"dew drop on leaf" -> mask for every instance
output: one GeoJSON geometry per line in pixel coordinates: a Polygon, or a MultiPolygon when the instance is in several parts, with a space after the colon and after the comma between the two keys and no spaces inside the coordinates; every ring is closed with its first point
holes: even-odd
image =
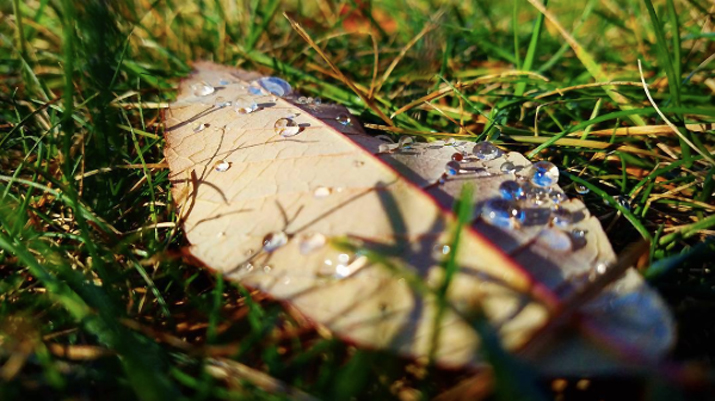
{"type": "Polygon", "coordinates": [[[507,200],[519,200],[524,199],[525,193],[523,188],[520,183],[510,180],[509,181],[505,181],[500,184],[499,190],[503,198],[507,200]]]}
{"type": "Polygon", "coordinates": [[[231,163],[224,160],[220,160],[215,163],[214,167],[215,171],[220,172],[224,172],[228,170],[231,166],[231,163]]]}
{"type": "Polygon", "coordinates": [[[400,148],[403,149],[408,150],[406,149],[411,149],[414,142],[414,138],[410,136],[402,136],[399,141],[398,143],[400,148]]]}
{"type": "Polygon", "coordinates": [[[530,172],[531,176],[530,182],[537,187],[550,187],[556,184],[559,178],[559,170],[553,163],[546,161],[540,161],[533,164],[530,172]]]}
{"type": "Polygon", "coordinates": [[[512,162],[506,161],[508,162],[504,162],[500,167],[500,170],[504,173],[510,174],[508,173],[513,173],[516,171],[516,167],[512,162]]]}
{"type": "Polygon", "coordinates": [[[551,220],[554,226],[562,228],[566,228],[573,223],[573,214],[568,210],[561,207],[552,210],[551,215],[551,220]]]}
{"type": "Polygon", "coordinates": [[[541,244],[553,250],[562,252],[566,252],[572,250],[572,241],[569,235],[562,231],[557,229],[551,228],[547,228],[541,232],[537,238],[537,241],[541,244]]]}
{"type": "Polygon", "coordinates": [[[282,231],[277,231],[268,234],[264,237],[263,242],[263,249],[267,252],[272,252],[286,244],[288,241],[288,237],[286,233],[282,231]]]}
{"type": "Polygon", "coordinates": [[[302,235],[300,240],[299,247],[301,254],[308,254],[324,246],[327,242],[327,238],[322,234],[316,233],[302,235]]]}
{"type": "Polygon", "coordinates": [[[211,125],[203,123],[201,123],[199,124],[193,128],[193,132],[196,133],[198,133],[204,130],[211,125]]]}
{"type": "Polygon", "coordinates": [[[527,201],[534,205],[539,206],[547,203],[550,199],[550,193],[548,188],[541,187],[528,184],[525,188],[525,196],[527,201]]]}
{"type": "Polygon", "coordinates": [[[550,188],[549,191],[549,197],[551,201],[555,204],[560,204],[568,199],[565,193],[562,191],[556,188],[550,188]]]}
{"type": "Polygon", "coordinates": [[[318,187],[314,190],[313,194],[315,198],[320,199],[328,197],[331,193],[331,189],[323,186],[319,187],[318,187]]]}
{"type": "Polygon", "coordinates": [[[344,113],[340,113],[336,118],[336,121],[340,124],[346,126],[347,126],[351,125],[352,121],[350,116],[344,113]]]}
{"type": "Polygon", "coordinates": [[[206,83],[196,83],[198,84],[193,84],[191,87],[193,95],[196,96],[200,97],[207,96],[215,92],[215,88],[213,86],[206,83]]]}
{"type": "Polygon", "coordinates": [[[279,97],[284,97],[290,94],[292,91],[290,84],[284,80],[280,78],[274,77],[265,77],[257,80],[257,84],[273,95],[279,97]]]}
{"type": "Polygon", "coordinates": [[[233,102],[234,110],[239,114],[249,114],[257,110],[258,106],[256,102],[249,98],[239,97],[233,102]]]}
{"type": "Polygon", "coordinates": [[[299,125],[291,118],[280,118],[275,122],[274,127],[275,133],[284,137],[291,137],[297,135],[301,129],[299,125]]]}
{"type": "Polygon", "coordinates": [[[494,160],[502,154],[501,150],[488,141],[484,141],[478,143],[474,146],[473,151],[474,156],[481,160],[486,161],[494,160]]]}
{"type": "Polygon", "coordinates": [[[489,199],[484,205],[481,212],[481,217],[487,222],[495,226],[509,228],[513,228],[518,226],[524,218],[524,213],[515,202],[503,199],[489,199]]]}

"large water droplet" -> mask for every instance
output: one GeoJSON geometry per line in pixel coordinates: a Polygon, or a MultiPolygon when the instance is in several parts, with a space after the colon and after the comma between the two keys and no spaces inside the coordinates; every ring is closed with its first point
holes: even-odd
{"type": "Polygon", "coordinates": [[[256,102],[252,99],[245,97],[239,97],[233,102],[234,110],[239,114],[249,114],[257,110],[258,106],[256,102]]]}
{"type": "Polygon", "coordinates": [[[215,92],[215,88],[213,86],[206,83],[199,83],[191,85],[191,88],[194,96],[198,96],[200,97],[207,96],[215,92]]]}
{"type": "Polygon", "coordinates": [[[503,198],[507,200],[520,200],[525,198],[525,192],[523,188],[519,183],[515,181],[509,180],[510,181],[505,181],[500,185],[499,190],[503,198]]]}
{"type": "Polygon", "coordinates": [[[463,161],[464,157],[462,153],[455,153],[451,156],[451,160],[455,162],[459,162],[463,161]]]}
{"type": "Polygon", "coordinates": [[[263,249],[267,252],[272,252],[286,244],[288,241],[288,237],[286,233],[282,231],[277,231],[268,234],[264,237],[263,242],[263,249]]]}
{"type": "Polygon", "coordinates": [[[508,161],[506,162],[505,162],[500,166],[500,170],[504,173],[508,174],[513,173],[516,171],[516,167],[512,162],[508,161]]]}
{"type": "Polygon", "coordinates": [[[230,81],[225,79],[221,79],[219,82],[220,87],[221,86],[225,86],[230,84],[230,81]]]}
{"type": "Polygon", "coordinates": [[[228,170],[231,166],[231,163],[224,160],[220,160],[215,163],[214,167],[215,171],[220,172],[224,172],[228,170]]]}
{"type": "Polygon", "coordinates": [[[487,222],[495,226],[511,228],[518,227],[524,218],[524,213],[515,202],[503,199],[491,199],[484,203],[481,213],[481,217],[487,222]]]}
{"type": "Polygon", "coordinates": [[[551,220],[554,226],[562,228],[566,228],[573,223],[573,214],[568,210],[561,207],[552,210],[551,216],[551,220]]]}
{"type": "Polygon", "coordinates": [[[209,124],[201,123],[199,124],[193,128],[193,132],[196,133],[198,133],[204,130],[210,126],[209,124]]]}
{"type": "Polygon", "coordinates": [[[531,183],[536,186],[541,187],[550,187],[556,184],[559,178],[559,170],[553,163],[546,161],[541,161],[534,163],[531,169],[531,183]]]}
{"type": "Polygon", "coordinates": [[[293,119],[289,118],[280,118],[275,122],[274,127],[275,133],[284,137],[291,137],[297,135],[301,129],[299,125],[293,119]]]}
{"type": "Polygon", "coordinates": [[[308,254],[324,246],[327,242],[327,238],[323,234],[317,233],[308,234],[301,236],[299,247],[301,254],[308,254]]]}
{"type": "Polygon", "coordinates": [[[549,197],[552,202],[557,205],[568,200],[568,198],[564,192],[556,188],[550,188],[549,191],[549,197]]]}
{"type": "Polygon", "coordinates": [[[232,103],[231,101],[227,101],[224,97],[220,96],[216,98],[214,103],[217,108],[222,108],[230,106],[232,103]]]}
{"type": "Polygon", "coordinates": [[[588,194],[590,191],[591,190],[584,185],[580,184],[575,184],[575,190],[578,194],[583,195],[588,194]]]}
{"type": "Polygon", "coordinates": [[[557,229],[552,228],[548,228],[541,231],[537,239],[540,244],[546,246],[551,249],[557,251],[564,252],[568,251],[572,249],[572,242],[570,236],[564,232],[557,229]]]}
{"type": "Polygon", "coordinates": [[[398,143],[400,148],[406,150],[411,149],[414,142],[414,138],[410,136],[401,136],[398,143]]]}
{"type": "Polygon", "coordinates": [[[397,148],[400,145],[389,143],[383,143],[378,146],[378,152],[381,153],[388,153],[397,148]]]}
{"type": "Polygon", "coordinates": [[[253,95],[262,95],[262,92],[260,88],[251,86],[251,87],[248,88],[248,92],[253,95]]]}
{"type": "Polygon", "coordinates": [[[502,155],[502,151],[488,141],[484,141],[476,144],[473,149],[473,153],[479,160],[487,161],[493,160],[502,155]]]}
{"type": "Polygon", "coordinates": [[[279,97],[284,97],[290,94],[292,91],[290,84],[284,80],[280,78],[274,77],[265,77],[257,80],[256,83],[272,94],[279,97]]]}
{"type": "Polygon", "coordinates": [[[342,125],[347,126],[351,125],[352,121],[350,116],[348,114],[342,113],[336,117],[336,121],[342,125]]]}
{"type": "Polygon", "coordinates": [[[460,163],[455,161],[448,161],[450,162],[446,163],[445,169],[445,173],[450,176],[458,175],[458,174],[466,172],[466,170],[462,169],[460,163]]]}
{"type": "Polygon", "coordinates": [[[525,192],[525,196],[526,200],[534,205],[539,206],[545,204],[550,201],[550,192],[548,188],[541,187],[528,184],[524,188],[525,192]]]}

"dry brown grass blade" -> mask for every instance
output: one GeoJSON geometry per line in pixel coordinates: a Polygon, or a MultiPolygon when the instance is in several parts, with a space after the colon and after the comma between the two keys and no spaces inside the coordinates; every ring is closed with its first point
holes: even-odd
{"type": "Polygon", "coordinates": [[[413,101],[402,107],[392,114],[392,118],[426,102],[428,102],[445,96],[451,93],[456,89],[462,89],[483,83],[489,82],[493,80],[511,76],[528,76],[548,82],[549,80],[544,76],[534,72],[524,71],[512,71],[514,70],[496,74],[492,74],[479,77],[469,81],[456,83],[451,86],[445,85],[440,89],[413,101]]]}
{"type": "Polygon", "coordinates": [[[382,76],[378,84],[377,83],[376,91],[379,91],[399,63],[405,56],[410,49],[426,34],[432,30],[437,26],[429,21],[418,34],[409,42],[405,45],[397,56],[393,60],[387,69],[382,76]]]}
{"type": "MultiPolygon", "coordinates": [[[[640,136],[663,135],[672,135],[673,133],[672,129],[667,125],[650,125],[644,126],[621,127],[613,129],[606,129],[590,131],[587,135],[591,136],[640,136]]],[[[703,132],[707,130],[715,129],[715,124],[709,123],[703,123],[701,124],[687,124],[686,128],[694,132],[703,132]]],[[[580,137],[585,131],[575,131],[567,135],[570,136],[576,136],[580,137]]]]}
{"type": "Polygon", "coordinates": [[[390,118],[367,96],[346,76],[342,72],[313,40],[307,32],[295,21],[291,19],[288,15],[284,13],[284,16],[289,22],[293,28],[323,59],[331,68],[342,82],[348,86],[354,93],[359,96],[361,100],[387,124],[392,126],[394,124],[390,118]]]}
{"type": "Polygon", "coordinates": [[[597,87],[610,86],[635,86],[640,87],[641,83],[637,82],[623,81],[613,81],[611,82],[602,82],[586,84],[579,85],[563,88],[558,89],[535,96],[534,99],[541,99],[555,95],[564,96],[562,95],[566,92],[589,88],[597,87]]]}
{"type": "Polygon", "coordinates": [[[244,387],[242,381],[246,381],[255,386],[270,393],[283,396],[290,400],[301,401],[318,401],[318,399],[283,382],[265,373],[229,359],[221,358],[209,359],[206,369],[214,378],[226,381],[232,387],[240,389],[244,387]]]}
{"type": "Polygon", "coordinates": [[[651,104],[654,108],[658,114],[666,123],[671,130],[691,148],[712,164],[715,164],[715,159],[713,159],[712,155],[702,151],[685,136],[679,130],[661,111],[652,97],[649,90],[644,77],[641,62],[639,58],[638,63],[638,67],[640,74],[641,80],[645,93],[651,104]]]}

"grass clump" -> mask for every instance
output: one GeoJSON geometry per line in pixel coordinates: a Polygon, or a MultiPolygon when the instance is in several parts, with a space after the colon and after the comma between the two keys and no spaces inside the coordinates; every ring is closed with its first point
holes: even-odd
{"type": "MultiPolygon", "coordinates": [[[[561,184],[575,196],[577,184],[591,190],[582,199],[603,223],[617,251],[641,237],[651,240],[650,257],[638,266],[671,304],[680,328],[675,360],[704,362],[706,376],[712,375],[715,279],[712,272],[715,169],[710,159],[715,139],[712,9],[706,1],[588,1],[578,9],[558,2],[522,1],[454,3],[390,1],[373,2],[211,1],[13,1],[0,4],[0,310],[0,398],[221,399],[277,399],[292,398],[351,399],[428,398],[445,392],[469,372],[422,371],[408,361],[373,351],[360,351],[314,331],[302,329],[300,318],[271,301],[185,263],[163,155],[162,109],[173,97],[179,79],[189,73],[191,60],[206,59],[285,77],[303,93],[344,104],[374,130],[430,136],[456,135],[493,141],[534,158],[549,159],[561,166],[567,179],[561,184]],[[243,380],[230,386],[206,373],[221,357],[242,363],[243,380]],[[646,98],[638,67],[639,59],[653,102],[646,98]],[[332,67],[317,57],[314,47],[331,60],[332,67]],[[259,387],[259,376],[274,384],[259,387]],[[658,110],[674,125],[666,125],[658,110]]],[[[690,395],[690,389],[654,376],[641,380],[623,379],[633,393],[690,395]]],[[[592,394],[608,394],[619,381],[593,382],[592,394]]],[[[508,370],[501,370],[498,379],[509,383],[508,370]]],[[[554,393],[563,387],[542,385],[554,393]]]]}

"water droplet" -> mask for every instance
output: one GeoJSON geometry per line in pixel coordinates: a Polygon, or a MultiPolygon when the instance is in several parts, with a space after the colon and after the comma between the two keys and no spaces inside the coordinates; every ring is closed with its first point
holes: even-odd
{"type": "Polygon", "coordinates": [[[457,162],[461,162],[464,158],[464,156],[460,153],[455,153],[451,156],[451,160],[457,162]]]}
{"type": "Polygon", "coordinates": [[[300,96],[296,101],[297,104],[309,104],[312,102],[312,98],[306,97],[304,96],[300,96]]]}
{"type": "Polygon", "coordinates": [[[230,106],[232,103],[231,101],[227,101],[224,97],[220,96],[216,98],[214,103],[217,108],[222,108],[230,106]]]}
{"type": "Polygon", "coordinates": [[[541,187],[550,187],[556,184],[559,178],[559,170],[553,163],[546,161],[540,161],[532,165],[531,172],[531,183],[536,186],[541,187]]]}
{"type": "Polygon", "coordinates": [[[380,144],[378,147],[378,152],[381,153],[388,153],[395,149],[396,145],[394,144],[380,144]]]}
{"type": "Polygon", "coordinates": [[[463,171],[459,163],[455,161],[451,161],[446,164],[445,169],[445,173],[450,176],[453,176],[458,174],[462,172],[463,171]]]}
{"type": "Polygon", "coordinates": [[[575,184],[575,191],[579,194],[584,195],[589,193],[590,191],[591,190],[584,185],[580,184],[575,184]]]}
{"type": "Polygon", "coordinates": [[[444,140],[444,146],[455,146],[456,142],[456,139],[452,137],[448,137],[448,138],[444,140]]]}
{"type": "Polygon", "coordinates": [[[198,84],[193,84],[191,87],[194,96],[198,96],[200,97],[207,96],[215,92],[215,88],[212,86],[208,84],[204,83],[196,83],[198,84]]]}
{"type": "Polygon", "coordinates": [[[301,130],[300,126],[293,119],[289,118],[280,118],[275,122],[274,127],[275,133],[284,137],[291,137],[297,135],[301,130]]]}
{"type": "Polygon", "coordinates": [[[322,103],[322,99],[319,97],[315,97],[313,100],[313,104],[316,105],[321,105],[322,103]]]}
{"type": "Polygon", "coordinates": [[[406,149],[411,149],[414,142],[414,138],[410,136],[401,136],[398,143],[400,148],[403,149],[408,150],[406,149]]]}
{"type": "Polygon", "coordinates": [[[262,270],[263,270],[264,273],[270,273],[272,269],[273,268],[269,265],[265,265],[262,270]]]}
{"type": "Polygon", "coordinates": [[[442,260],[447,255],[451,252],[451,248],[449,245],[445,244],[436,244],[433,248],[432,256],[436,259],[438,260],[442,260]]]}
{"type": "Polygon", "coordinates": [[[199,124],[193,128],[193,132],[196,133],[198,133],[204,130],[210,126],[210,124],[201,123],[199,124]]]}
{"type": "Polygon", "coordinates": [[[510,181],[505,181],[500,185],[499,190],[503,198],[507,200],[520,200],[525,198],[525,192],[523,188],[519,183],[515,181],[509,180],[510,181]]]}
{"type": "Polygon", "coordinates": [[[513,228],[517,227],[524,218],[524,214],[523,212],[516,203],[508,200],[495,198],[497,199],[489,199],[484,205],[481,212],[482,218],[487,222],[495,226],[513,228]]]}
{"type": "Polygon", "coordinates": [[[256,87],[251,86],[251,87],[248,88],[248,92],[253,95],[261,95],[262,93],[261,89],[256,87]]]}
{"type": "Polygon", "coordinates": [[[572,242],[570,237],[565,233],[557,229],[549,228],[542,230],[536,240],[541,244],[553,250],[557,251],[564,252],[568,251],[572,249],[572,242]]]}
{"type": "Polygon", "coordinates": [[[543,187],[534,186],[529,184],[525,186],[525,196],[527,201],[537,206],[542,205],[546,203],[550,200],[550,193],[548,189],[543,187]]]}
{"type": "Polygon", "coordinates": [[[347,126],[351,125],[351,118],[349,115],[342,113],[336,117],[336,121],[342,125],[347,126]]]}
{"type": "Polygon", "coordinates": [[[629,211],[630,211],[631,207],[631,203],[630,199],[626,196],[614,196],[614,198],[619,205],[625,209],[629,211]]]}
{"type": "Polygon", "coordinates": [[[301,254],[308,254],[324,246],[327,242],[327,238],[323,234],[317,233],[307,234],[302,236],[300,240],[299,247],[301,254]]]}
{"type": "Polygon", "coordinates": [[[290,84],[284,80],[280,78],[274,77],[265,77],[257,80],[256,83],[262,87],[270,93],[278,97],[284,97],[290,94],[292,91],[290,84]]]}
{"type": "Polygon", "coordinates": [[[562,228],[566,228],[573,223],[573,215],[569,210],[562,208],[553,209],[551,215],[551,220],[554,226],[562,228]]]}
{"type": "Polygon", "coordinates": [[[587,231],[582,229],[573,229],[572,232],[571,231],[573,237],[579,239],[584,239],[587,233],[587,231]]]}
{"type": "Polygon", "coordinates": [[[221,79],[219,82],[219,85],[224,86],[231,84],[229,83],[231,82],[225,79],[221,79]]]}
{"type": "Polygon", "coordinates": [[[245,264],[244,264],[243,268],[248,272],[250,272],[254,269],[254,265],[249,262],[245,264]]]}
{"type": "Polygon", "coordinates": [[[328,197],[331,193],[332,192],[330,188],[325,187],[321,186],[316,188],[313,193],[314,197],[320,199],[328,197]]]}
{"type": "Polygon", "coordinates": [[[477,158],[481,160],[486,161],[494,160],[502,154],[501,150],[488,141],[484,141],[476,144],[473,149],[473,153],[477,158]]]}
{"type": "Polygon", "coordinates": [[[285,232],[281,231],[277,231],[268,234],[264,237],[263,242],[263,249],[267,252],[272,252],[286,244],[288,241],[288,237],[285,232]]]}
{"type": "Polygon", "coordinates": [[[564,192],[556,188],[550,188],[549,191],[549,197],[552,202],[557,205],[562,203],[563,202],[568,200],[568,198],[564,192]]]}
{"type": "Polygon", "coordinates": [[[253,99],[245,97],[239,97],[233,102],[234,110],[239,114],[250,114],[258,109],[258,105],[253,99]]]}
{"type": "Polygon", "coordinates": [[[500,167],[500,170],[504,173],[511,174],[509,173],[513,173],[516,171],[516,167],[512,162],[506,161],[508,162],[504,162],[500,167]]]}
{"type": "Polygon", "coordinates": [[[231,163],[224,160],[220,160],[215,163],[214,167],[215,171],[220,172],[224,172],[228,170],[231,166],[231,163]]]}

